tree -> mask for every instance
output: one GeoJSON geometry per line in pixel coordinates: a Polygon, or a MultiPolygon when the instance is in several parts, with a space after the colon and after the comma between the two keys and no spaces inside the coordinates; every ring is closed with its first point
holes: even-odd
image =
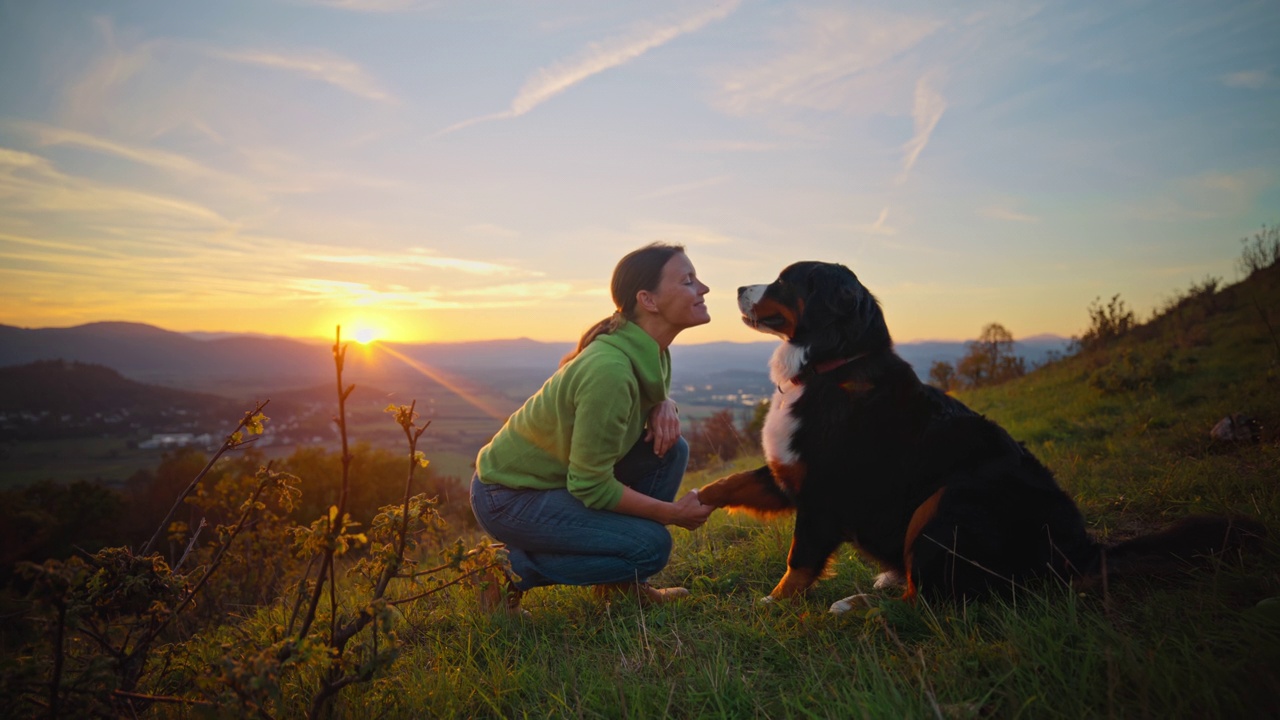
{"type": "Polygon", "coordinates": [[[743,436],[735,427],[732,409],[726,408],[713,414],[700,422],[694,422],[686,437],[690,450],[690,466],[694,468],[705,467],[713,458],[723,461],[731,460],[739,454],[745,444],[743,436]]]}
{"type": "Polygon", "coordinates": [[[944,361],[936,361],[932,363],[929,374],[929,383],[935,387],[944,391],[949,391],[956,388],[959,382],[955,367],[951,363],[944,361]]]}
{"type": "Polygon", "coordinates": [[[1024,375],[1026,371],[1024,359],[1014,355],[1014,339],[1007,329],[997,323],[991,323],[984,328],[978,339],[967,344],[968,352],[957,364],[955,371],[967,387],[980,387],[997,384],[1024,375]]]}

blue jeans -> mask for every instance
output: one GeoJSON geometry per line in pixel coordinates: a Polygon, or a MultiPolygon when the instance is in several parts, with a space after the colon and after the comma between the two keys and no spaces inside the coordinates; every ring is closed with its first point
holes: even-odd
{"type": "MultiPolygon", "coordinates": [[[[513,573],[520,577],[517,587],[522,590],[545,585],[584,585],[644,581],[667,565],[673,542],[668,528],[655,521],[606,510],[590,509],[565,489],[542,490],[509,488],[501,485],[481,483],[478,473],[471,482],[470,502],[479,526],[495,539],[506,544],[513,573]]],[[[663,457],[656,456],[651,444],[640,440],[614,468],[615,477],[626,486],[651,497],[670,503],[678,490],[688,461],[688,445],[681,437],[663,457]]]]}

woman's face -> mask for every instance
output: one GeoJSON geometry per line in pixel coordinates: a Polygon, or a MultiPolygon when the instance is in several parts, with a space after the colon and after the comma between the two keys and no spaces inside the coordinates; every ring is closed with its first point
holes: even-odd
{"type": "Polygon", "coordinates": [[[664,321],[680,329],[692,327],[710,322],[710,316],[703,298],[710,288],[698,280],[693,265],[684,253],[676,253],[663,266],[661,280],[657,289],[652,295],[657,306],[658,313],[664,321]]]}

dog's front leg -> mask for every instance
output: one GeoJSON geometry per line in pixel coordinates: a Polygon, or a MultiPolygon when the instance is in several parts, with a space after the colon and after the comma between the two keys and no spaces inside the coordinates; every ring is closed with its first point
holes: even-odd
{"type": "Polygon", "coordinates": [[[792,598],[807,591],[824,573],[829,559],[842,541],[838,538],[828,537],[824,529],[820,527],[814,527],[814,522],[802,511],[797,515],[791,548],[787,560],[788,568],[783,577],[767,597],[762,598],[762,602],[772,602],[792,598]]]}
{"type": "Polygon", "coordinates": [[[768,516],[793,510],[794,506],[790,498],[780,490],[768,466],[762,466],[754,470],[723,477],[699,489],[698,498],[703,504],[724,508],[745,510],[754,514],[768,516]]]}

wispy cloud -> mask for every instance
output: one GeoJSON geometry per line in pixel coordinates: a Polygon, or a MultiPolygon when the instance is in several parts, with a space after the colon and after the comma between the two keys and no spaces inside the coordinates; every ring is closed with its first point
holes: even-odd
{"type": "Polygon", "coordinates": [[[71,146],[117,157],[167,172],[210,179],[216,179],[244,187],[238,178],[208,167],[183,155],[166,151],[118,142],[79,131],[28,122],[16,122],[6,124],[17,131],[29,135],[40,147],[57,146],[71,146]]]}
{"type": "Polygon", "coordinates": [[[889,236],[896,235],[898,230],[888,224],[888,220],[890,212],[890,207],[884,207],[875,221],[872,224],[856,226],[856,230],[869,234],[883,236],[889,236]]]}
{"type": "Polygon", "coordinates": [[[381,310],[449,310],[456,309],[477,310],[525,306],[539,301],[564,297],[572,293],[572,285],[560,282],[508,284],[450,291],[436,290],[409,290],[400,286],[379,287],[368,283],[311,278],[297,278],[286,281],[283,288],[297,299],[313,299],[333,304],[351,306],[373,306],[381,310]]]}
{"type": "Polygon", "coordinates": [[[946,100],[942,96],[932,85],[927,75],[917,81],[912,115],[915,129],[914,135],[903,147],[904,154],[901,181],[911,171],[919,157],[927,145],[947,106],[946,100]]]}
{"type": "Polygon", "coordinates": [[[510,266],[501,265],[487,262],[438,256],[419,249],[414,249],[406,253],[368,254],[306,254],[305,259],[320,262],[364,266],[387,269],[399,269],[407,267],[423,267],[457,271],[475,275],[494,276],[530,275],[534,273],[510,266]]]}
{"type": "Polygon", "coordinates": [[[977,213],[981,216],[1002,221],[1025,223],[1039,223],[1041,218],[1016,210],[1012,201],[1008,201],[989,205],[978,209],[977,213]]]}
{"type": "Polygon", "coordinates": [[[1251,89],[1263,89],[1273,84],[1273,78],[1267,70],[1253,70],[1227,74],[1221,77],[1221,81],[1229,87],[1251,89]]]}
{"type": "Polygon", "coordinates": [[[720,185],[730,178],[726,174],[696,181],[671,185],[640,195],[637,199],[645,200],[668,197],[692,192],[720,185]]]}
{"type": "Polygon", "coordinates": [[[741,0],[723,0],[702,11],[665,24],[646,23],[616,37],[591,43],[581,53],[536,71],[523,85],[507,110],[466,120],[444,129],[437,135],[443,135],[483,122],[517,117],[527,113],[548,100],[593,76],[626,63],[683,35],[694,32],[711,23],[725,18],[739,6],[741,0]]]}
{"type": "Polygon", "coordinates": [[[47,159],[32,154],[0,147],[0,216],[16,218],[39,214],[62,214],[69,218],[78,216],[82,221],[91,216],[101,219],[110,218],[127,222],[135,226],[155,224],[171,228],[194,226],[205,228],[230,226],[229,222],[215,211],[188,200],[97,183],[84,178],[67,175],[57,170],[47,159]]]}
{"type": "Polygon", "coordinates": [[[887,69],[891,62],[919,45],[943,25],[936,19],[890,14],[878,11],[829,8],[802,12],[797,22],[779,32],[778,39],[769,59],[748,64],[728,72],[723,79],[719,101],[723,109],[733,114],[763,113],[783,108],[796,108],[864,114],[901,111],[898,73],[887,69]]]}
{"type": "Polygon", "coordinates": [[[158,47],[157,42],[144,42],[127,49],[119,47],[114,25],[110,19],[101,16],[94,19],[93,24],[98,35],[106,46],[105,52],[95,60],[84,74],[67,88],[65,95],[65,107],[68,118],[73,121],[90,121],[98,119],[111,94],[135,77],[152,63],[158,47]]]}
{"type": "Polygon", "coordinates": [[[268,51],[209,49],[210,54],[230,61],[293,72],[334,86],[355,95],[382,102],[393,102],[394,98],[385,90],[355,62],[326,51],[315,51],[305,54],[286,55],[268,51]]]}
{"type": "Polygon", "coordinates": [[[388,13],[405,11],[419,7],[435,4],[421,0],[293,0],[299,3],[317,5],[356,12],[379,13],[388,13]]]}
{"type": "Polygon", "coordinates": [[[520,237],[521,233],[516,230],[491,223],[479,223],[464,227],[463,229],[467,234],[481,237],[503,239],[514,239],[520,237]]]}
{"type": "Polygon", "coordinates": [[[1131,208],[1130,212],[1139,218],[1152,221],[1192,221],[1228,217],[1245,212],[1254,207],[1264,191],[1275,183],[1275,174],[1269,170],[1253,169],[1231,173],[1223,172],[1210,172],[1173,181],[1165,188],[1163,193],[1131,208]]]}

